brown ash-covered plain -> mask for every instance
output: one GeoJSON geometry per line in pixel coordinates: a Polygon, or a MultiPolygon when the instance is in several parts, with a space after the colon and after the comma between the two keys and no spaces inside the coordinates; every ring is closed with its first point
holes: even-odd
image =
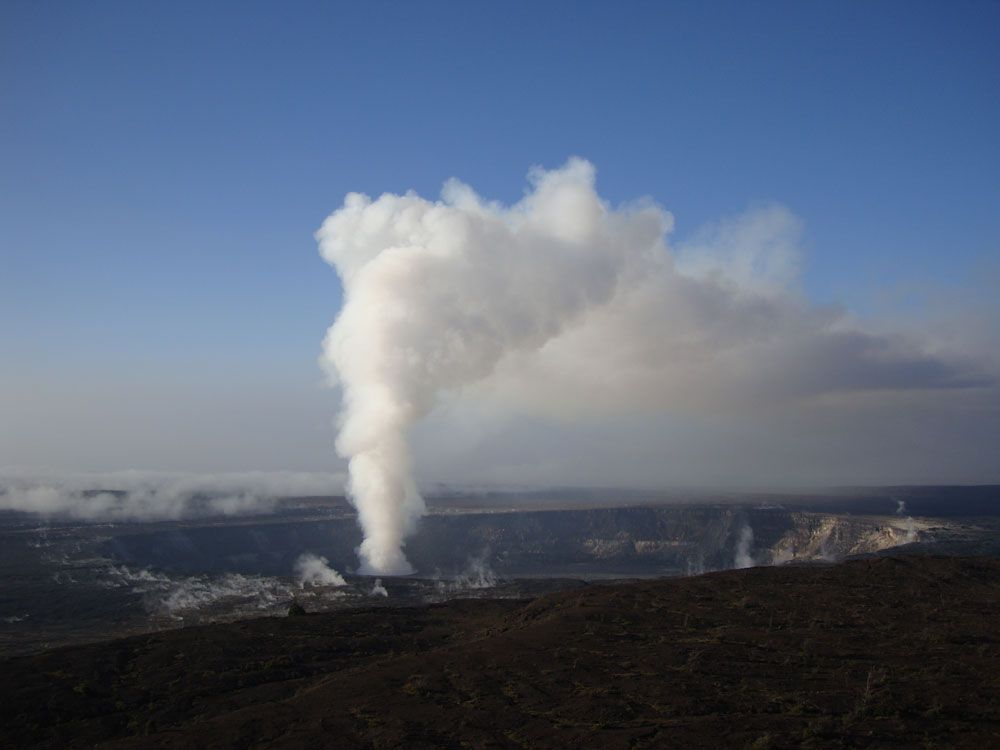
{"type": "Polygon", "coordinates": [[[8,659],[2,664],[5,719],[0,730],[0,746],[92,747],[488,748],[601,747],[615,748],[1000,747],[1000,558],[889,558],[864,559],[831,566],[790,566],[730,571],[689,578],[591,586],[524,601],[498,600],[454,601],[425,607],[364,609],[195,627],[8,659]]]}

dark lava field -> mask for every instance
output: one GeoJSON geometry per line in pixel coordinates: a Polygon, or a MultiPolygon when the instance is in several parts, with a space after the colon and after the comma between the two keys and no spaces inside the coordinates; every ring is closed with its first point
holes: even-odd
{"type": "Polygon", "coordinates": [[[2,662],[1,747],[242,748],[787,748],[868,747],[891,748],[1000,747],[1000,558],[877,557],[830,565],[791,565],[734,570],[691,577],[584,586],[527,600],[457,600],[423,606],[366,608],[198,626],[9,658],[2,662]]]}

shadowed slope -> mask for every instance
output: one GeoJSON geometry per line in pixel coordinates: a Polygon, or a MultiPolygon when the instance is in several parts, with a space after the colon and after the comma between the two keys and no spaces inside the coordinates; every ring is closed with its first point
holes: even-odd
{"type": "Polygon", "coordinates": [[[546,596],[534,601],[460,601],[421,608],[364,610],[206,626],[11,659],[3,665],[8,720],[0,731],[0,744],[40,743],[58,747],[110,742],[114,747],[567,747],[574,743],[589,747],[721,747],[988,746],[1000,740],[1000,559],[881,558],[830,566],[759,568],[688,578],[591,587],[546,596]]]}

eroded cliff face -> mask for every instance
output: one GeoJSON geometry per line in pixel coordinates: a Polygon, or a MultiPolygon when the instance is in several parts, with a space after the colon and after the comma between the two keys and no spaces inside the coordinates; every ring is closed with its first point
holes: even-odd
{"type": "Polygon", "coordinates": [[[920,535],[919,523],[911,518],[838,516],[803,513],[791,513],[792,522],[787,532],[769,549],[770,559],[765,561],[771,564],[780,564],[785,562],[818,560],[833,561],[852,555],[871,553],[917,541],[920,535]]]}
{"type": "MultiPolygon", "coordinates": [[[[612,566],[658,566],[682,573],[692,573],[736,567],[779,564],[796,561],[834,561],[853,555],[876,552],[918,540],[922,525],[911,518],[839,515],[766,509],[727,508],[695,509],[657,508],[648,514],[638,512],[620,514],[613,534],[600,536],[601,522],[582,524],[589,527],[580,538],[576,559],[583,557],[612,566]],[[641,515],[646,523],[634,523],[641,515]]],[[[603,511],[580,511],[599,516],[603,511]]]]}

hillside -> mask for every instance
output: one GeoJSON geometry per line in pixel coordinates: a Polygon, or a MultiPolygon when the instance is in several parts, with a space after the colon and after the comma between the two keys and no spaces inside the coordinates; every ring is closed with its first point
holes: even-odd
{"type": "Polygon", "coordinates": [[[584,587],[527,601],[455,601],[427,607],[363,609],[196,627],[7,659],[2,665],[1,698],[7,715],[0,729],[0,746],[92,747],[551,747],[986,747],[1000,745],[1000,558],[876,558],[829,566],[789,566],[730,571],[689,578],[584,587]]]}

